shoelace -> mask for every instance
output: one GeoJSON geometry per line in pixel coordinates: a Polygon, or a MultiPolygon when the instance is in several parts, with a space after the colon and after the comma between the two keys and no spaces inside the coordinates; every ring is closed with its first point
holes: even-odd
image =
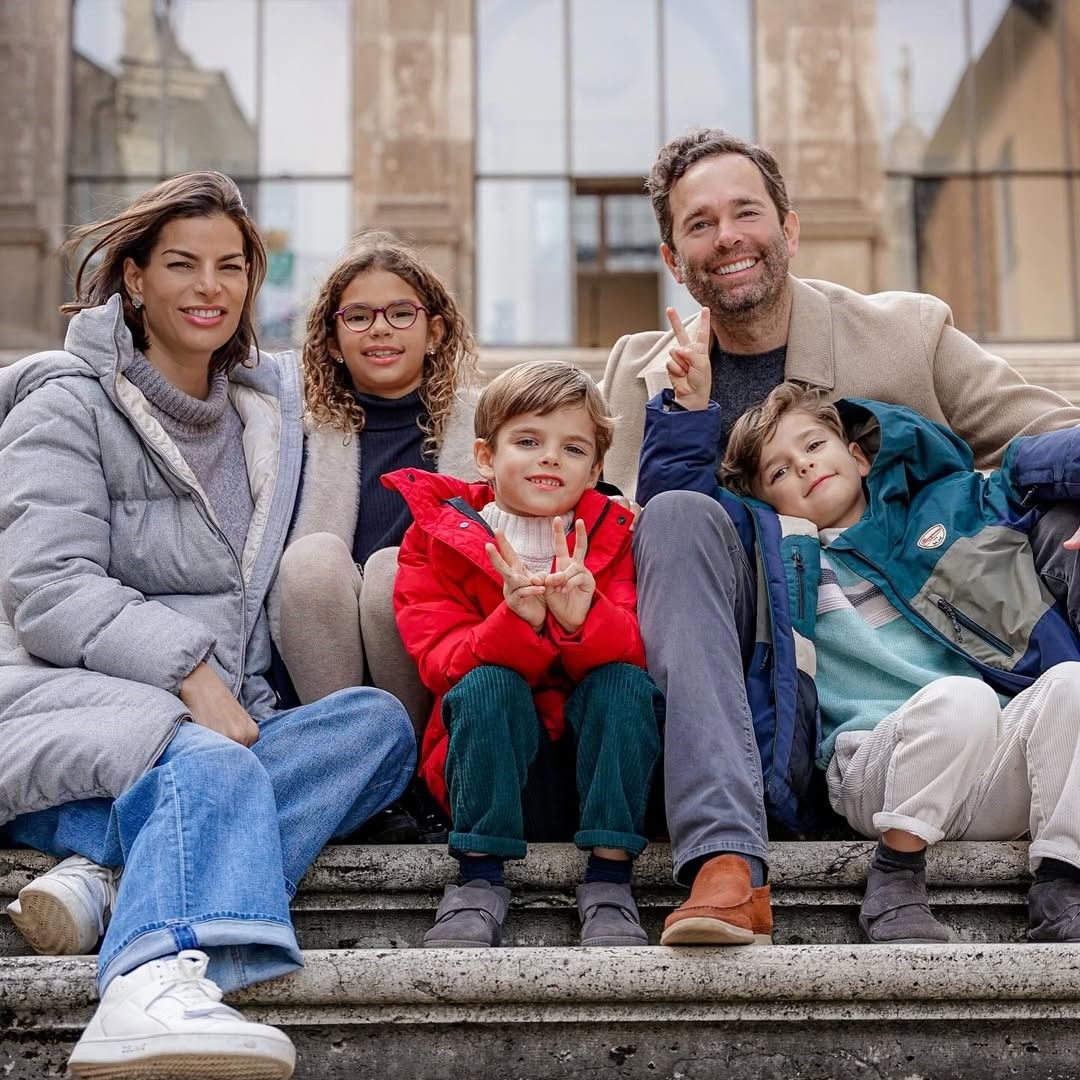
{"type": "Polygon", "coordinates": [[[179,952],[175,960],[176,980],[165,990],[185,1005],[185,1015],[189,1017],[203,1017],[221,1013],[234,1018],[237,1014],[230,1007],[220,1004],[224,992],[213,981],[205,977],[209,959],[204,953],[193,950],[179,952]]]}

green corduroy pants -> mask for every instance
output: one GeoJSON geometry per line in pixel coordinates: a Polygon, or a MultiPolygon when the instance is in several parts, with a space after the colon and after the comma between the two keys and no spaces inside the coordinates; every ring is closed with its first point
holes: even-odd
{"type": "MultiPolygon", "coordinates": [[[[448,840],[451,851],[522,859],[526,852],[526,815],[522,808],[537,777],[529,774],[547,740],[527,682],[510,668],[483,665],[469,673],[443,697],[442,716],[449,738],[445,773],[454,827],[448,840]]],[[[644,848],[643,824],[652,778],[661,750],[662,695],[644,670],[627,664],[613,663],[594,669],[573,691],[565,705],[566,734],[575,755],[578,826],[573,839],[578,848],[610,847],[638,855],[644,848]]],[[[558,782],[549,769],[545,783],[558,782]]]]}

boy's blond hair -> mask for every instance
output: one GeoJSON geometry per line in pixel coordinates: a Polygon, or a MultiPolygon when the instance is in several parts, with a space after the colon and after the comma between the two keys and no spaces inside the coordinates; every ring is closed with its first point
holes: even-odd
{"type": "Polygon", "coordinates": [[[611,445],[616,419],[608,414],[606,405],[597,385],[586,372],[570,364],[559,361],[533,361],[510,368],[493,379],[481,393],[474,415],[475,435],[494,448],[498,430],[512,417],[529,413],[544,415],[563,409],[584,407],[593,425],[596,450],[595,462],[601,462],[611,445]]]}
{"type": "Polygon", "coordinates": [[[845,441],[849,440],[836,407],[826,400],[820,391],[794,382],[783,382],[773,389],[764,401],[743,413],[736,422],[730,434],[725,455],[720,467],[720,481],[726,487],[740,494],[753,495],[763,446],[774,433],[784,414],[795,411],[809,414],[845,441]]]}

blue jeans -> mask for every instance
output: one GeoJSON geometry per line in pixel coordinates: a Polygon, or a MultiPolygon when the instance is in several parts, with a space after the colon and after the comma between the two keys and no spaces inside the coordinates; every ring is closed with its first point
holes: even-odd
{"type": "Polygon", "coordinates": [[[304,965],[290,920],[289,903],[300,880],[328,839],[349,833],[401,794],[415,770],[415,739],[409,718],[395,698],[374,688],[352,688],[299,708],[275,713],[260,722],[260,739],[249,749],[195,723],[183,723],[157,762],[120,799],[88,799],[17,817],[0,831],[4,837],[61,858],[78,853],[104,866],[124,866],[115,907],[97,958],[100,993],[112,979],[156,958],[196,947],[210,955],[209,977],[227,991],[287,973],[304,965]]]}

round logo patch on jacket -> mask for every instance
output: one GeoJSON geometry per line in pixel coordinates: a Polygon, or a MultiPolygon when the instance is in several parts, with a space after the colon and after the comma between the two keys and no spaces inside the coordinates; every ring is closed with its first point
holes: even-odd
{"type": "Polygon", "coordinates": [[[939,523],[930,527],[921,535],[917,541],[917,547],[924,549],[932,549],[940,547],[943,543],[946,537],[946,530],[943,524],[939,523]]]}

